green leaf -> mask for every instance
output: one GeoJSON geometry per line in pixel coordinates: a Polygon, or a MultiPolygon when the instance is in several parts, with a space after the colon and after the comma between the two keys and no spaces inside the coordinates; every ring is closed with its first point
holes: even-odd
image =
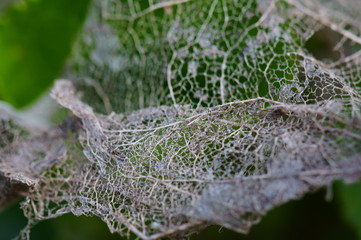
{"type": "Polygon", "coordinates": [[[340,205],[341,211],[345,219],[354,229],[357,233],[361,240],[361,180],[359,182],[349,185],[338,183],[336,186],[337,191],[337,195],[340,205]]]}
{"type": "Polygon", "coordinates": [[[80,0],[76,1],[68,0],[27,0],[14,5],[6,11],[0,20],[0,98],[19,108],[23,107],[32,102],[51,85],[53,81],[61,72],[66,59],[70,52],[73,41],[85,18],[90,0],[80,0]]]}

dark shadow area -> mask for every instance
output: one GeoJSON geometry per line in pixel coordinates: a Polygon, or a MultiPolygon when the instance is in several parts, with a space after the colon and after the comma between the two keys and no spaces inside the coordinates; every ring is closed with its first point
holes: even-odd
{"type": "Polygon", "coordinates": [[[334,61],[338,60],[341,56],[339,52],[334,49],[334,48],[339,41],[340,41],[341,37],[339,34],[333,31],[329,28],[322,28],[322,29],[314,33],[312,37],[306,42],[305,46],[308,51],[317,59],[321,60],[326,59],[334,60],[334,61]]]}
{"type": "MultiPolygon", "coordinates": [[[[112,234],[104,222],[100,218],[83,216],[78,217],[72,214],[66,214],[55,219],[48,220],[41,222],[34,227],[31,232],[31,239],[34,240],[105,240],[119,240],[126,239],[117,234],[112,234]]],[[[23,213],[19,206],[19,202],[11,206],[0,213],[0,240],[10,240],[19,234],[22,228],[26,225],[27,221],[23,214],[23,213]]]]}
{"type": "Polygon", "coordinates": [[[72,214],[67,214],[58,218],[45,221],[38,224],[32,231],[31,235],[31,239],[36,240],[121,240],[127,238],[123,238],[118,234],[111,234],[106,224],[98,217],[76,216],[72,214]]]}
{"type": "Polygon", "coordinates": [[[0,211],[0,239],[3,240],[9,240],[15,237],[21,230],[26,225],[27,221],[23,214],[22,210],[20,208],[19,203],[15,203],[11,205],[6,207],[3,211],[0,211]]]}
{"type": "Polygon", "coordinates": [[[327,27],[324,27],[318,31],[313,34],[306,42],[305,47],[309,53],[311,53],[316,59],[321,60],[336,61],[344,57],[351,55],[359,50],[360,50],[360,46],[354,44],[350,41],[345,38],[340,34],[327,27]]]}

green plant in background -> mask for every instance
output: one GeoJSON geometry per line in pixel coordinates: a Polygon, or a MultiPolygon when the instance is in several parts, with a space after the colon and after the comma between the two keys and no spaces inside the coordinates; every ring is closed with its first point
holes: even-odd
{"type": "MultiPolygon", "coordinates": [[[[245,234],[270,209],[341,179],[355,182],[361,173],[359,146],[361,137],[359,121],[360,99],[360,33],[357,1],[351,8],[336,1],[234,1],[228,0],[122,1],[95,1],[83,31],[77,39],[63,76],[73,81],[57,81],[52,97],[75,116],[41,134],[35,133],[18,119],[14,119],[29,135],[14,137],[1,151],[4,160],[0,161],[3,178],[0,185],[1,201],[6,204],[9,193],[17,193],[20,185],[27,193],[22,208],[30,223],[22,233],[23,238],[28,237],[29,228],[41,221],[70,212],[76,215],[96,215],[105,222],[110,230],[129,237],[131,232],[143,239],[156,239],[167,236],[176,237],[215,223],[245,234]],[[341,40],[333,46],[338,55],[333,61],[315,58],[305,47],[316,30],[329,29],[341,40]]],[[[4,13],[1,24],[0,49],[4,53],[0,63],[0,93],[2,98],[19,108],[35,99],[60,73],[86,12],[88,1],[69,2],[23,1],[15,4],[4,13]]],[[[357,189],[339,187],[346,218],[358,228],[357,221],[359,215],[353,213],[357,189]]],[[[5,121],[13,117],[6,115],[5,121]]]]}
{"type": "Polygon", "coordinates": [[[51,86],[55,78],[59,77],[64,68],[64,64],[71,51],[71,47],[82,24],[85,18],[90,0],[80,0],[80,1],[60,0],[50,1],[38,0],[32,1],[18,1],[4,11],[0,17],[0,98],[10,103],[19,108],[30,104],[51,86]]]}
{"type": "Polygon", "coordinates": [[[350,225],[356,231],[358,235],[358,238],[361,239],[361,228],[360,224],[361,214],[360,202],[361,198],[361,184],[359,181],[358,183],[347,185],[338,184],[336,187],[337,191],[336,192],[337,196],[339,199],[342,213],[345,219],[350,225]]]}

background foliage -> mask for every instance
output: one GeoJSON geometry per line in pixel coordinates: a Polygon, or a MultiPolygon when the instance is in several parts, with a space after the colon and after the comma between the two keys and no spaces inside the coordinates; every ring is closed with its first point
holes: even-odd
{"type": "Polygon", "coordinates": [[[81,0],[77,1],[67,0],[56,0],[52,1],[36,0],[31,1],[19,1],[4,11],[0,19],[0,98],[12,104],[16,107],[23,107],[33,101],[51,85],[55,78],[60,76],[66,59],[69,54],[77,32],[81,26],[86,14],[90,0],[81,0]]]}

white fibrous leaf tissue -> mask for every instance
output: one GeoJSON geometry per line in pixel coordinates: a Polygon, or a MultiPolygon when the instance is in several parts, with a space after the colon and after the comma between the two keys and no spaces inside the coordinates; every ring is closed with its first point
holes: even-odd
{"type": "Polygon", "coordinates": [[[29,227],[22,232],[22,238],[28,238],[31,226],[39,221],[71,212],[76,215],[96,215],[106,222],[111,231],[128,237],[131,231],[140,239],[149,240],[180,234],[187,235],[211,224],[217,224],[244,234],[270,209],[330,184],[337,179],[354,183],[361,175],[361,33],[360,2],[355,0],[342,1],[304,0],[105,0],[94,2],[89,18],[77,40],[64,77],[70,80],[58,80],[50,94],[59,104],[70,112],[68,121],[43,133],[33,132],[9,117],[0,117],[1,176],[0,181],[1,203],[7,201],[20,188],[28,190],[22,207],[29,221],[29,227]],[[326,31],[337,38],[331,58],[316,52],[306,46],[320,31],[326,31]]]}

